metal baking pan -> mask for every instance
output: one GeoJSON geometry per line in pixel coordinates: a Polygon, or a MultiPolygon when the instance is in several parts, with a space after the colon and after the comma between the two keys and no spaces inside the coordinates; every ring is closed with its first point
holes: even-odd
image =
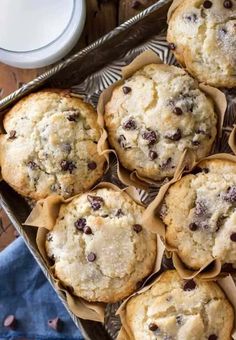
{"type": "MultiPolygon", "coordinates": [[[[120,71],[121,67],[128,63],[141,52],[146,49],[150,49],[159,54],[165,63],[175,64],[175,60],[171,52],[165,39],[166,25],[166,17],[168,9],[172,1],[170,0],[159,0],[159,1],[106,35],[91,45],[65,60],[0,101],[0,112],[2,117],[7,110],[18,100],[25,95],[41,88],[57,87],[62,88],[70,88],[73,92],[83,96],[85,100],[96,106],[100,92],[120,78],[120,71]]],[[[22,225],[30,211],[30,206],[22,197],[15,192],[2,180],[0,183],[0,200],[3,208],[15,227],[22,236],[26,244],[46,276],[50,283],[54,286],[51,275],[36,248],[35,239],[36,232],[33,228],[22,225]]],[[[57,291],[59,297],[62,301],[77,326],[81,328],[85,339],[98,340],[115,339],[119,328],[119,319],[114,315],[117,305],[108,305],[106,312],[105,324],[88,321],[77,318],[69,309],[63,294],[57,291]]],[[[228,106],[228,114],[225,119],[226,126],[223,130],[223,136],[217,144],[217,151],[230,152],[228,147],[227,140],[230,130],[227,126],[232,126],[236,118],[236,110],[231,106],[234,104],[228,106]]],[[[151,200],[155,192],[150,191],[149,195],[142,194],[143,198],[146,202],[151,200]]],[[[231,91],[227,95],[232,96],[231,91]]]]}

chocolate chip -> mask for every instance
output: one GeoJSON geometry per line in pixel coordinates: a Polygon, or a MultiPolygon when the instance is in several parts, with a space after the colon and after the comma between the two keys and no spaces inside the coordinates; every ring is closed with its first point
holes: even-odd
{"type": "Polygon", "coordinates": [[[58,318],[48,320],[48,326],[54,330],[58,332],[61,332],[62,328],[62,321],[57,317],[58,318]]]}
{"type": "Polygon", "coordinates": [[[98,167],[97,166],[96,162],[92,161],[88,163],[88,169],[90,170],[94,170],[98,167]]]}
{"type": "Polygon", "coordinates": [[[170,49],[172,50],[176,50],[176,45],[174,43],[170,43],[169,46],[170,49]]]}
{"type": "Polygon", "coordinates": [[[149,130],[145,131],[142,135],[142,137],[143,139],[148,141],[148,145],[152,145],[158,142],[156,141],[158,140],[156,132],[151,130],[149,130]]]}
{"type": "Polygon", "coordinates": [[[203,7],[207,9],[208,9],[212,7],[212,2],[207,0],[205,2],[204,0],[203,7]]]}
{"type": "Polygon", "coordinates": [[[90,252],[87,257],[88,261],[90,262],[94,262],[96,259],[96,254],[92,252],[90,252]]]}
{"type": "Polygon", "coordinates": [[[189,280],[185,283],[183,288],[185,292],[186,291],[190,291],[195,289],[196,288],[196,284],[192,278],[191,280],[189,280]]]}
{"type": "Polygon", "coordinates": [[[229,187],[226,194],[223,196],[224,200],[231,203],[235,203],[236,201],[236,186],[231,186],[233,187],[229,187]]]}
{"type": "Polygon", "coordinates": [[[102,197],[89,195],[88,194],[87,198],[93,210],[95,210],[95,211],[100,209],[101,208],[101,204],[105,202],[104,201],[102,197]]]}
{"type": "Polygon", "coordinates": [[[131,7],[131,8],[135,9],[139,9],[141,5],[140,1],[136,0],[134,0],[133,2],[132,0],[131,7]]]}
{"type": "Polygon", "coordinates": [[[124,94],[127,94],[131,92],[132,90],[130,87],[126,86],[125,85],[122,89],[124,94]]]}
{"type": "Polygon", "coordinates": [[[165,169],[169,168],[172,162],[172,158],[170,157],[159,166],[162,170],[165,169]]]}
{"type": "Polygon", "coordinates": [[[217,340],[218,338],[215,334],[211,334],[208,338],[208,340],[217,340]]]}
{"type": "Polygon", "coordinates": [[[165,135],[165,138],[173,141],[179,141],[181,138],[182,137],[181,130],[179,128],[173,133],[171,132],[170,134],[170,132],[165,135]]]}
{"type": "Polygon", "coordinates": [[[131,119],[130,119],[123,124],[123,129],[128,130],[135,130],[137,127],[135,120],[131,119]]]}
{"type": "Polygon", "coordinates": [[[197,173],[202,173],[202,172],[207,174],[208,172],[209,174],[209,169],[205,168],[195,167],[192,171],[191,173],[195,175],[199,174],[197,173]]]}
{"type": "Polygon", "coordinates": [[[195,140],[197,141],[192,141],[192,145],[195,146],[199,146],[201,144],[200,141],[199,141],[195,140]]]}
{"type": "Polygon", "coordinates": [[[120,217],[124,215],[123,211],[121,210],[123,209],[118,209],[115,215],[115,216],[119,218],[120,217]]]}
{"type": "Polygon", "coordinates": [[[71,122],[75,122],[77,121],[79,117],[79,112],[80,114],[79,110],[75,109],[72,109],[64,112],[66,115],[67,120],[71,122]]]}
{"type": "Polygon", "coordinates": [[[198,201],[196,202],[195,211],[195,215],[199,216],[203,216],[206,215],[208,209],[207,208],[204,202],[200,201],[198,201]]]}
{"type": "Polygon", "coordinates": [[[175,114],[178,116],[182,115],[183,113],[182,109],[179,107],[174,107],[173,112],[175,114]]]}
{"type": "Polygon", "coordinates": [[[14,315],[10,315],[6,316],[6,317],[3,322],[3,326],[10,329],[14,330],[16,327],[17,321],[14,315]]]}
{"type": "Polygon", "coordinates": [[[230,237],[230,238],[232,242],[236,242],[236,233],[232,233],[230,237]]]}
{"type": "Polygon", "coordinates": [[[71,144],[65,143],[64,142],[61,146],[62,151],[65,152],[70,153],[70,152],[72,149],[70,145],[71,144]]]}
{"type": "Polygon", "coordinates": [[[29,169],[34,170],[38,168],[38,166],[34,161],[30,161],[26,164],[31,168],[29,169]]]}
{"type": "Polygon", "coordinates": [[[220,28],[220,31],[219,29],[220,34],[226,35],[227,33],[227,29],[225,28],[220,28]]]}
{"type": "Polygon", "coordinates": [[[158,326],[154,323],[150,323],[148,327],[150,331],[155,332],[158,328],[158,326]]]}
{"type": "Polygon", "coordinates": [[[74,225],[79,231],[83,231],[83,229],[86,225],[86,219],[84,218],[79,218],[74,224],[74,225]]]}
{"type": "Polygon", "coordinates": [[[70,173],[71,174],[76,167],[74,163],[71,161],[63,160],[60,162],[61,170],[64,171],[69,171],[70,173]]]}
{"type": "Polygon", "coordinates": [[[176,321],[178,325],[182,325],[183,323],[183,319],[182,315],[178,315],[177,317],[176,315],[176,321]]]}
{"type": "Polygon", "coordinates": [[[199,226],[195,223],[194,222],[189,224],[189,228],[191,231],[195,231],[199,229],[199,226]]]}
{"type": "Polygon", "coordinates": [[[92,234],[92,230],[89,226],[85,226],[83,229],[84,233],[87,235],[91,235],[92,234]]]}
{"type": "Polygon", "coordinates": [[[150,160],[154,160],[158,158],[158,156],[157,152],[156,152],[152,150],[149,151],[149,156],[150,160]]]}
{"type": "Polygon", "coordinates": [[[231,0],[225,0],[223,4],[226,9],[231,9],[233,6],[233,4],[231,0]]]}
{"type": "Polygon", "coordinates": [[[197,13],[193,13],[190,15],[188,15],[185,17],[187,21],[194,23],[196,23],[198,18],[196,14],[197,13]]]}
{"type": "Polygon", "coordinates": [[[49,258],[49,262],[50,266],[53,266],[55,263],[55,256],[52,254],[49,258]]]}
{"type": "Polygon", "coordinates": [[[16,137],[16,131],[15,130],[11,130],[9,133],[9,138],[7,139],[15,139],[16,137]]]}
{"type": "Polygon", "coordinates": [[[135,224],[134,226],[133,224],[133,229],[136,233],[140,233],[142,230],[142,226],[139,224],[135,224]]]}
{"type": "Polygon", "coordinates": [[[126,137],[124,135],[120,135],[118,139],[118,142],[122,148],[126,150],[130,148],[130,147],[127,146],[127,144],[126,137]]]}
{"type": "Polygon", "coordinates": [[[46,238],[47,241],[50,242],[53,240],[52,234],[51,233],[47,233],[46,238]]]}

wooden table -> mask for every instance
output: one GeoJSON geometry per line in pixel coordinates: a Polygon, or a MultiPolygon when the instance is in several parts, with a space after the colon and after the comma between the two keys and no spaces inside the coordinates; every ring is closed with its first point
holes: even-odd
{"type": "MultiPolygon", "coordinates": [[[[87,17],[85,27],[82,35],[76,46],[71,53],[72,53],[88,45],[120,24],[138,13],[145,8],[158,1],[155,0],[142,0],[138,1],[132,0],[87,0],[87,17]]],[[[2,98],[20,87],[42,73],[48,68],[25,70],[8,66],[0,63],[0,98],[2,98]]],[[[17,234],[7,217],[2,209],[0,209],[0,251],[4,248],[17,237],[17,234]]]]}

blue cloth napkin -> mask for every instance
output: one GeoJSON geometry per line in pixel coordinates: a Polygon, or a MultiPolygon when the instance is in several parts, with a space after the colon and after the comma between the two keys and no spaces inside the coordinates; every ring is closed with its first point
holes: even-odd
{"type": "Polygon", "coordinates": [[[31,340],[59,340],[63,339],[68,340],[83,340],[81,333],[74,324],[66,310],[56,294],[20,237],[0,253],[0,340],[8,340],[24,338],[31,340]],[[18,319],[18,325],[17,329],[13,331],[3,327],[3,321],[6,316],[12,314],[18,319]],[[48,320],[58,317],[63,321],[63,331],[59,333],[48,327],[48,320]]]}

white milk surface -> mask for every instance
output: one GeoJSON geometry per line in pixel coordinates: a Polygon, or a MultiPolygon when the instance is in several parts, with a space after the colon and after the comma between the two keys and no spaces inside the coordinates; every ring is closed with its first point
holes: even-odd
{"type": "Polygon", "coordinates": [[[36,50],[49,44],[60,36],[66,28],[70,21],[72,15],[74,0],[0,0],[0,48],[12,51],[20,52],[36,50]]]}

